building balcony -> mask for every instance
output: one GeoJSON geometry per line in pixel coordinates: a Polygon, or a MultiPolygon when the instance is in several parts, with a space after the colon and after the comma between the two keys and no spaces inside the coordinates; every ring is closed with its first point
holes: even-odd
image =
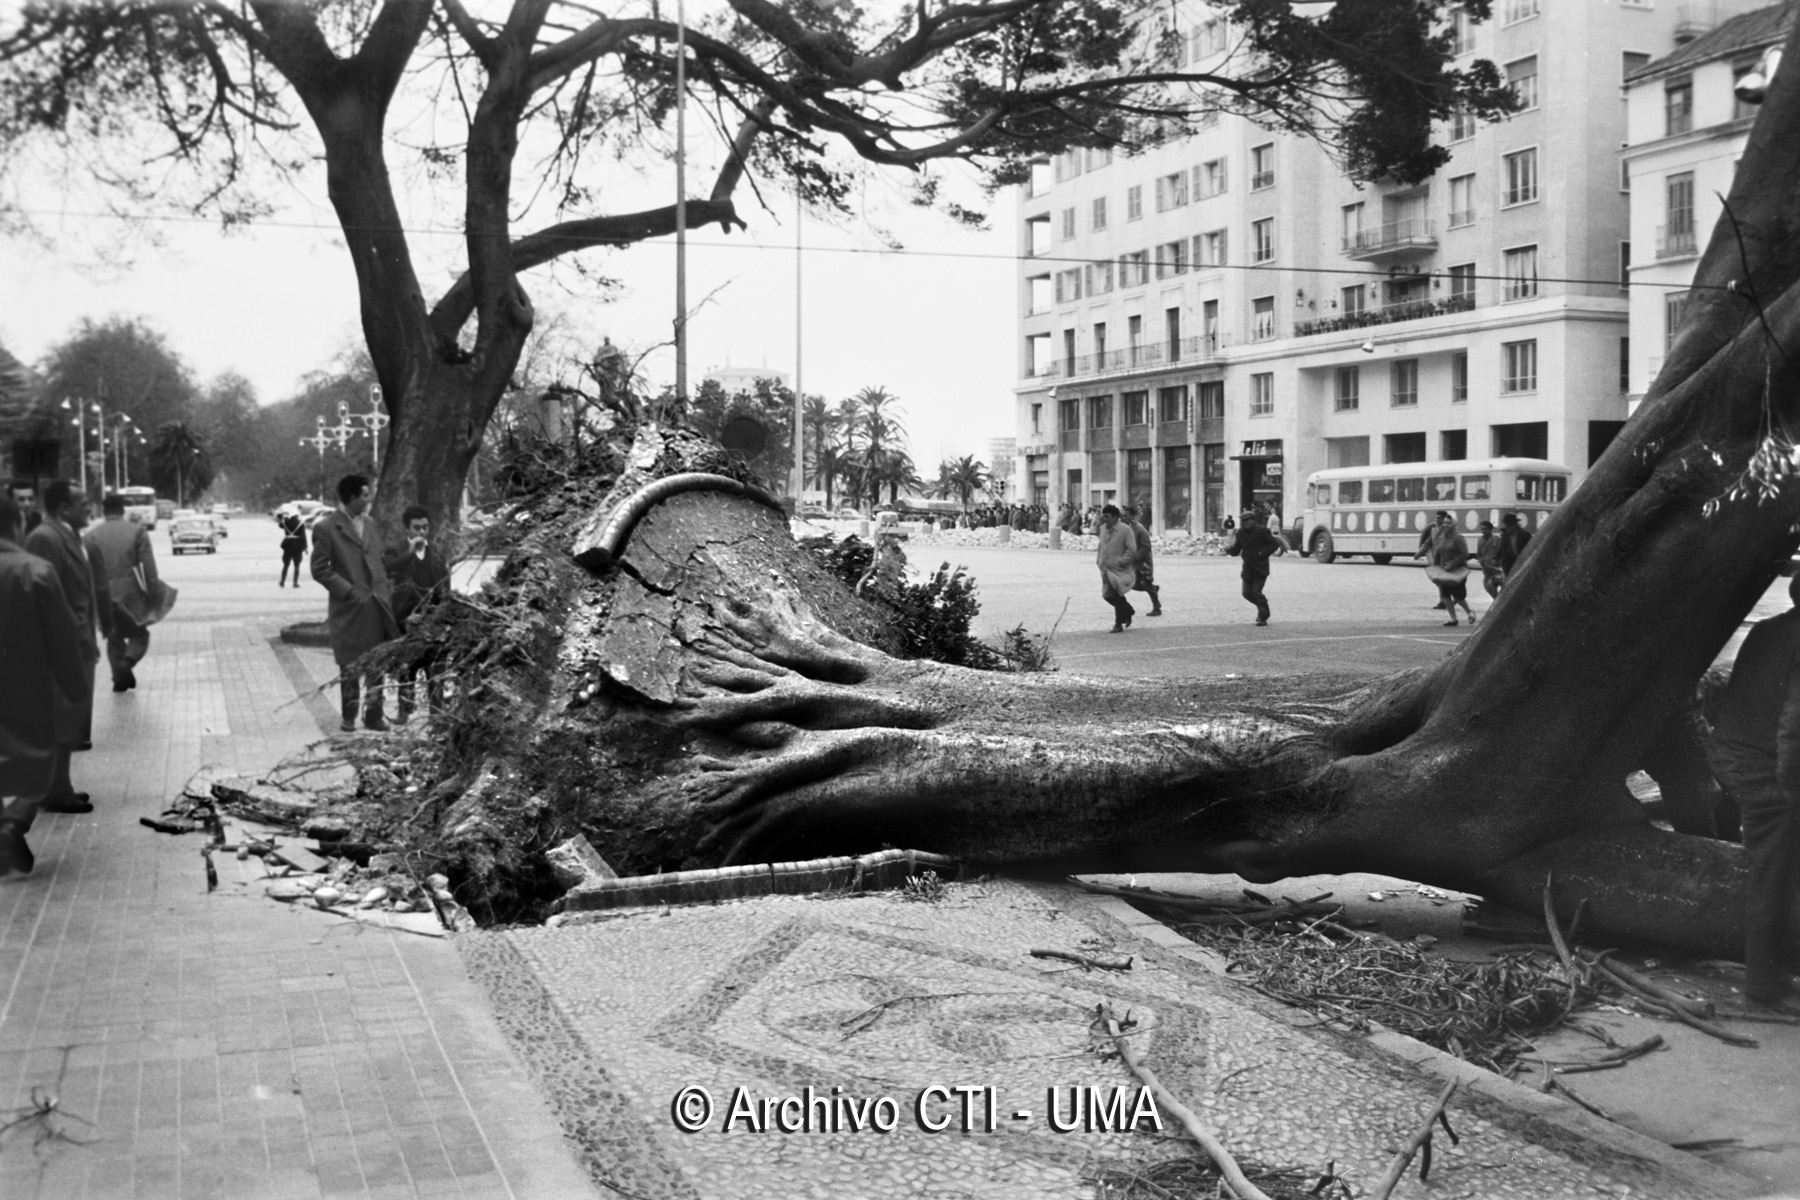
{"type": "Polygon", "coordinates": [[[1423,319],[1473,310],[1475,306],[1472,293],[1455,294],[1444,300],[1421,300],[1373,308],[1340,317],[1320,319],[1296,323],[1294,334],[1298,337],[1312,336],[1386,324],[1423,319]]]}
{"type": "Polygon", "coordinates": [[[1658,227],[1656,233],[1656,256],[1658,260],[1673,259],[1693,256],[1697,254],[1697,241],[1695,229],[1691,226],[1684,229],[1671,230],[1666,227],[1658,227]]]}
{"type": "Polygon", "coordinates": [[[1177,343],[1157,343],[1112,350],[1053,361],[1034,371],[1030,377],[1068,379],[1111,375],[1172,365],[1202,362],[1220,357],[1223,339],[1217,335],[1203,335],[1180,339],[1177,343]]]}
{"type": "Polygon", "coordinates": [[[1433,224],[1429,219],[1417,218],[1393,222],[1346,236],[1343,240],[1343,252],[1346,257],[1365,261],[1435,249],[1438,244],[1433,224]]]}

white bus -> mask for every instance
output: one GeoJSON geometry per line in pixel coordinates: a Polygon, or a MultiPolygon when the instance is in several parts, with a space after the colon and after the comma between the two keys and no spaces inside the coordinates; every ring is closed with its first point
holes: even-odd
{"type": "Polygon", "coordinates": [[[150,487],[122,487],[115,490],[117,494],[123,499],[127,518],[138,522],[151,530],[156,529],[158,514],[158,503],[154,488],[150,487]]]}
{"type": "Polygon", "coordinates": [[[1570,491],[1571,472],[1566,467],[1541,459],[1511,457],[1482,460],[1397,464],[1326,469],[1308,476],[1301,547],[1323,564],[1350,554],[1367,554],[1380,565],[1397,555],[1412,556],[1438,511],[1450,511],[1466,535],[1473,535],[1483,519],[1498,523],[1505,512],[1516,512],[1525,528],[1534,534],[1570,491]]]}

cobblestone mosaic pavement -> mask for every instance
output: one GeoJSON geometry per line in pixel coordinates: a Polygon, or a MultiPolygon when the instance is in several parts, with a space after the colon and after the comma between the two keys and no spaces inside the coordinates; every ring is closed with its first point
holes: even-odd
{"type": "MultiPolygon", "coordinates": [[[[1181,1151],[1171,1114],[1154,1130],[1125,1066],[1096,1052],[1095,1008],[1106,1001],[1143,1025],[1137,1042],[1164,1083],[1219,1132],[1235,1152],[1273,1165],[1337,1169],[1366,1191],[1432,1102],[1443,1080],[1394,1056],[1322,1031],[1209,972],[1191,953],[1153,944],[1063,887],[992,881],[954,886],[942,903],[906,902],[893,893],[824,899],[779,896],[706,907],[637,911],[587,923],[471,935],[461,942],[472,975],[494,995],[499,1017],[598,1180],[641,1197],[1086,1196],[1088,1171],[1103,1161],[1139,1162],[1181,1151]],[[1096,972],[1028,956],[1030,948],[1135,954],[1129,973],[1096,972]]],[[[1462,1144],[1438,1145],[1429,1188],[1410,1192],[1440,1197],[1691,1196],[1749,1194],[1746,1182],[1628,1134],[1587,1138],[1575,1124],[1515,1109],[1482,1093],[1458,1095],[1449,1109],[1462,1144]]]]}

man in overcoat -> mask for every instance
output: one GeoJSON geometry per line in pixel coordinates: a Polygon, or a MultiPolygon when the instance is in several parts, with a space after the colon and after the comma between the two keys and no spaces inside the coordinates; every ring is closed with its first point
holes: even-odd
{"type": "Polygon", "coordinates": [[[35,864],[25,837],[33,822],[41,799],[52,785],[60,752],[57,724],[58,707],[78,699],[91,681],[91,667],[81,653],[77,627],[54,568],[21,546],[23,515],[15,499],[0,496],[0,677],[8,682],[0,691],[0,830],[0,876],[29,873],[35,864]]]}
{"type": "Polygon", "coordinates": [[[70,771],[71,753],[91,749],[93,680],[99,656],[99,636],[110,631],[110,598],[97,554],[91,554],[78,533],[89,522],[88,498],[66,479],[48,483],[43,492],[43,520],[25,537],[24,550],[48,562],[55,572],[75,623],[85,682],[81,691],[59,696],[54,707],[58,743],[53,778],[39,811],[66,813],[91,813],[93,806],[87,793],[74,791],[70,771]]]}
{"type": "Polygon", "coordinates": [[[365,729],[384,732],[388,727],[383,715],[382,680],[379,676],[367,677],[354,666],[363,654],[400,633],[391,606],[391,589],[384,565],[379,533],[368,511],[374,488],[365,475],[353,474],[342,477],[337,486],[340,507],[314,525],[311,574],[328,592],[328,620],[331,645],[340,674],[342,731],[354,730],[360,694],[365,729]]]}
{"type": "Polygon", "coordinates": [[[112,492],[102,502],[103,522],[87,531],[85,539],[91,549],[97,552],[105,571],[111,606],[111,627],[105,643],[114,693],[136,688],[135,666],[146,654],[151,637],[148,625],[160,581],[149,533],[142,524],[127,519],[123,497],[112,492]]]}
{"type": "Polygon", "coordinates": [[[1103,599],[1113,607],[1116,622],[1110,632],[1117,633],[1125,631],[1131,624],[1135,611],[1127,596],[1136,583],[1138,555],[1137,541],[1130,526],[1123,523],[1120,507],[1109,503],[1101,509],[1096,561],[1101,574],[1103,599]]]}

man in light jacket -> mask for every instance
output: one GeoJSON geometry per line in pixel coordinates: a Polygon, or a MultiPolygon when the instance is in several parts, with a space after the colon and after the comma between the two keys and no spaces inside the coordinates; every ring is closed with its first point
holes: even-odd
{"type": "Polygon", "coordinates": [[[334,658],[340,672],[341,730],[353,731],[360,698],[365,729],[379,732],[389,729],[383,714],[382,678],[366,676],[354,667],[363,654],[400,633],[391,608],[391,589],[384,565],[379,533],[368,511],[374,488],[366,476],[351,473],[340,480],[336,488],[341,506],[314,526],[310,574],[328,591],[328,626],[334,658]]]}
{"type": "Polygon", "coordinates": [[[112,610],[111,628],[105,643],[111,673],[114,693],[136,688],[137,682],[133,668],[146,655],[150,639],[148,623],[160,583],[149,533],[141,524],[127,519],[124,499],[115,493],[106,495],[102,504],[104,520],[86,533],[85,540],[90,548],[97,551],[105,569],[112,610]]]}
{"type": "Polygon", "coordinates": [[[1127,595],[1135,585],[1137,576],[1138,548],[1136,538],[1130,526],[1123,523],[1121,511],[1116,504],[1107,504],[1101,510],[1098,534],[1099,543],[1096,561],[1101,573],[1103,598],[1114,608],[1115,622],[1111,632],[1120,633],[1129,627],[1136,612],[1127,595]]]}

